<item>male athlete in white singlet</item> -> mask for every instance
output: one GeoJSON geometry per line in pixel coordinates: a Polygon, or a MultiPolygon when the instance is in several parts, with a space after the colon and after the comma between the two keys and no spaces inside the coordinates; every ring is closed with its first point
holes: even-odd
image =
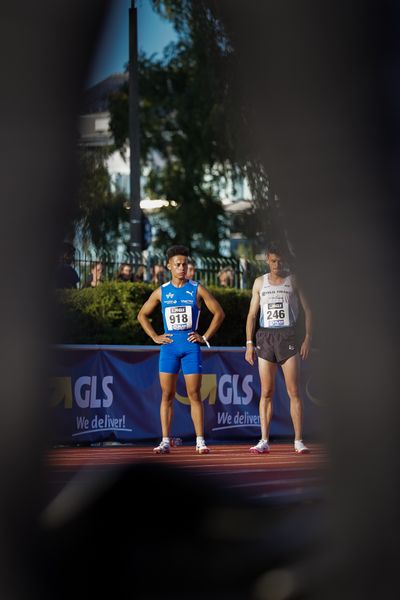
{"type": "Polygon", "coordinates": [[[302,426],[303,408],[298,389],[299,369],[299,357],[306,359],[310,350],[312,322],[311,311],[303,293],[298,286],[293,275],[283,276],[282,271],[282,253],[275,247],[270,247],[265,254],[269,272],[257,278],[254,282],[251,301],[246,323],[246,350],[245,359],[249,364],[254,365],[255,351],[253,337],[258,311],[260,311],[259,326],[256,335],[256,350],[261,386],[261,392],[259,409],[261,425],[261,440],[249,450],[253,453],[269,453],[269,432],[272,415],[272,402],[276,372],[279,364],[282,369],[290,402],[290,412],[295,432],[294,451],[301,454],[310,452],[302,440],[302,426]],[[305,316],[305,337],[299,345],[295,326],[299,315],[299,302],[303,308],[305,316]]]}

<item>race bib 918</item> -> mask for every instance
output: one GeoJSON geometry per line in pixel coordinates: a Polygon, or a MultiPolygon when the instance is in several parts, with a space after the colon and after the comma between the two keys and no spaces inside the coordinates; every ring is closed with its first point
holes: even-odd
{"type": "Polygon", "coordinates": [[[272,328],[277,327],[289,327],[289,307],[288,302],[283,299],[279,298],[274,300],[273,302],[266,302],[263,306],[264,327],[272,328]]]}
{"type": "Polygon", "coordinates": [[[177,307],[167,307],[165,310],[165,315],[167,326],[169,330],[184,330],[192,328],[192,310],[190,306],[181,306],[177,307]]]}

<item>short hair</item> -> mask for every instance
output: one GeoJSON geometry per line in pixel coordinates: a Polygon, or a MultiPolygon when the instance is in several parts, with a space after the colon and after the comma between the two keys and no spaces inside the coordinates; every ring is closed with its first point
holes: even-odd
{"type": "Polygon", "coordinates": [[[188,265],[193,265],[191,266],[196,267],[196,264],[193,259],[189,259],[188,261],[188,265]]]}
{"type": "Polygon", "coordinates": [[[279,243],[275,242],[272,242],[267,246],[266,251],[266,255],[275,254],[282,257],[283,255],[283,253],[282,248],[281,248],[279,243]]]}
{"type": "Polygon", "coordinates": [[[189,250],[186,246],[180,245],[175,245],[168,248],[168,249],[166,253],[167,262],[168,261],[175,256],[181,255],[184,256],[188,257],[189,255],[189,250]]]}

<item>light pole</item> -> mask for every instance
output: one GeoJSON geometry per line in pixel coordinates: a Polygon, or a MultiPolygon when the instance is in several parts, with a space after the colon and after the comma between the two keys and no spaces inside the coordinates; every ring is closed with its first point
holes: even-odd
{"type": "Polygon", "coordinates": [[[139,111],[138,74],[138,42],[137,19],[137,0],[132,0],[131,7],[129,10],[129,131],[130,153],[130,251],[136,252],[141,251],[143,246],[142,235],[142,216],[140,206],[140,144],[139,111]]]}

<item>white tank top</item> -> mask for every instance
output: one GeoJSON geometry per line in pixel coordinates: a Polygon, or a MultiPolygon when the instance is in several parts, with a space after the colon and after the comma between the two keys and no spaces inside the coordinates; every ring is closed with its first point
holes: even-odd
{"type": "Polygon", "coordinates": [[[260,327],[272,328],[293,327],[298,319],[299,311],[299,305],[298,296],[293,286],[292,278],[289,274],[282,283],[274,285],[269,282],[268,274],[263,275],[263,284],[260,293],[260,327]]]}

